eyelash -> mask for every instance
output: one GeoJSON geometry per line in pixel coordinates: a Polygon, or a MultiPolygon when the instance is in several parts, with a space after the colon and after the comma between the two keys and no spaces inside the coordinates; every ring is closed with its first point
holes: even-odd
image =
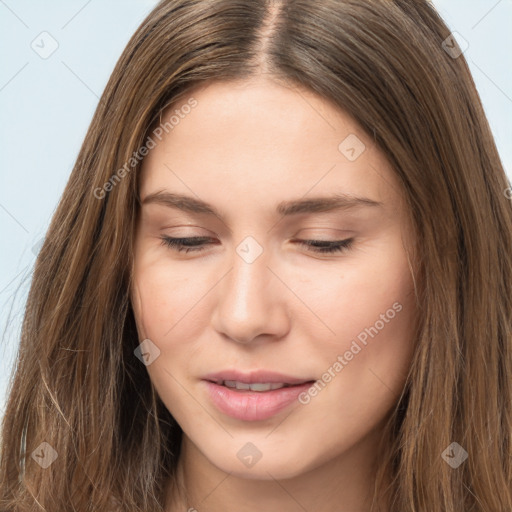
{"type": "MultiPolygon", "coordinates": [[[[174,250],[180,252],[199,252],[205,249],[205,242],[209,241],[210,239],[206,237],[198,237],[176,238],[161,236],[162,245],[169,247],[174,250]],[[200,242],[198,243],[191,243],[191,241],[200,242]]],[[[350,249],[354,241],[353,237],[348,239],[336,241],[310,240],[295,240],[301,245],[309,247],[316,247],[316,249],[312,249],[312,252],[324,254],[329,254],[346,251],[350,249]]]]}

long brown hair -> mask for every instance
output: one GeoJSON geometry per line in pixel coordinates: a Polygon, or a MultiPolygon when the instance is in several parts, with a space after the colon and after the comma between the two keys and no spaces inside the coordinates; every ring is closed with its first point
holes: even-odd
{"type": "Polygon", "coordinates": [[[208,81],[242,80],[260,74],[314,91],[353,117],[372,138],[396,171],[415,224],[419,256],[416,273],[419,322],[414,358],[404,392],[386,428],[375,491],[375,504],[386,494],[397,512],[503,512],[512,510],[512,207],[504,192],[509,185],[464,56],[445,50],[450,31],[428,1],[394,0],[162,0],[143,21],[119,59],[99,103],[71,175],[38,256],[25,312],[18,359],[2,425],[0,473],[0,510],[17,511],[108,510],[113,498],[121,510],[162,511],[166,483],[174,479],[182,431],[155,393],[144,365],[133,355],[138,344],[130,298],[133,233],[138,211],[137,194],[140,154],[160,113],[171,103],[188,102],[191,89],[208,81]],[[455,470],[440,455],[454,441],[468,453],[468,458],[455,470]],[[384,474],[392,485],[382,488],[384,474]]]}

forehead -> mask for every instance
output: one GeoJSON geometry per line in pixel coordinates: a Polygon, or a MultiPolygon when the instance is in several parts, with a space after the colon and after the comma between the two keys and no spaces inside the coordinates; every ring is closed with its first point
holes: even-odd
{"type": "Polygon", "coordinates": [[[394,175],[387,161],[368,136],[351,117],[328,101],[309,91],[264,80],[248,82],[214,82],[191,91],[163,112],[160,127],[160,139],[153,137],[156,145],[144,159],[139,193],[142,198],[161,189],[195,196],[209,203],[217,204],[223,198],[238,208],[247,209],[275,205],[287,199],[336,193],[370,198],[375,201],[396,203],[398,188],[394,175]]]}

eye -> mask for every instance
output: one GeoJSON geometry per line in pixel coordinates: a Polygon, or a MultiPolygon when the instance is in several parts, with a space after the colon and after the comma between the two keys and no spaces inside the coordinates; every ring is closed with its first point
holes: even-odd
{"type": "MultiPolygon", "coordinates": [[[[176,238],[161,236],[162,244],[179,252],[198,252],[203,250],[206,248],[206,244],[212,243],[210,238],[206,237],[198,237],[176,238]]],[[[313,252],[320,253],[332,253],[345,251],[350,249],[355,239],[351,238],[349,239],[335,241],[313,240],[295,240],[295,242],[307,247],[313,252]]]]}
{"type": "Polygon", "coordinates": [[[176,238],[162,236],[161,239],[163,245],[170,247],[170,248],[179,252],[198,252],[205,249],[205,244],[211,240],[209,237],[198,237],[176,238]]]}
{"type": "Polygon", "coordinates": [[[322,253],[329,253],[342,252],[348,250],[352,247],[354,240],[353,238],[343,240],[335,241],[311,240],[296,240],[299,244],[304,246],[311,247],[313,252],[322,253]]]}

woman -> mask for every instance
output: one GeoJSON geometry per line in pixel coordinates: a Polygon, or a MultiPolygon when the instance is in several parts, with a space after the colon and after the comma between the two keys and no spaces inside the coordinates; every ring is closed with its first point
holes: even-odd
{"type": "Polygon", "coordinates": [[[468,68],[448,30],[429,2],[400,0],[204,1],[165,0],[157,5],[130,40],[107,85],[39,256],[25,314],[19,359],[2,427],[1,510],[163,510],[400,511],[512,511],[512,298],[512,214],[506,191],[509,186],[468,68]]]}

